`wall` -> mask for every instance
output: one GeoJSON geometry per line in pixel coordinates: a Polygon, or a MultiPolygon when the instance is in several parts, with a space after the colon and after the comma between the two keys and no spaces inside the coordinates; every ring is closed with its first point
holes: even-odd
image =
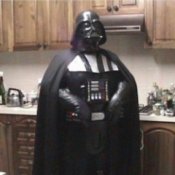
{"type": "Polygon", "coordinates": [[[147,93],[154,89],[153,88],[153,83],[156,82],[160,87],[165,88],[169,88],[169,87],[171,83],[175,83],[175,77],[174,79],[175,71],[175,49],[152,49],[144,48],[144,35],[139,35],[117,36],[112,35],[108,36],[108,41],[110,41],[104,46],[106,47],[118,54],[121,60],[123,61],[135,78],[138,86],[139,102],[139,103],[143,103],[146,104],[147,93]]]}
{"type": "MultiPolygon", "coordinates": [[[[108,40],[104,47],[116,53],[134,76],[136,80],[138,87],[139,99],[139,103],[146,103],[147,93],[152,90],[152,86],[153,82],[157,82],[160,86],[164,88],[168,88],[173,81],[175,84],[175,77],[174,79],[175,71],[175,50],[162,50],[156,49],[156,50],[144,48],[144,35],[117,35],[119,36],[112,35],[108,35],[108,40]]],[[[26,92],[30,92],[31,90],[35,89],[39,78],[41,78],[48,65],[50,61],[57,52],[58,51],[21,51],[23,52],[4,53],[0,53],[0,71],[4,71],[4,76],[5,82],[7,87],[14,87],[22,89],[26,92]]]]}

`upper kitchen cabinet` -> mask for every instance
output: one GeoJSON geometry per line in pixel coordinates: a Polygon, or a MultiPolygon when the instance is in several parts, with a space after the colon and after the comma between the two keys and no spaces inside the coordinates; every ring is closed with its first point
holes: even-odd
{"type": "Polygon", "coordinates": [[[75,20],[78,14],[83,11],[86,10],[92,10],[92,2],[93,1],[89,0],[84,1],[86,0],[73,0],[73,19],[75,24],[75,20]]]}
{"type": "Polygon", "coordinates": [[[0,51],[5,51],[10,50],[10,42],[11,32],[12,26],[10,22],[11,10],[11,5],[9,1],[1,0],[0,1],[0,51]]]}
{"type": "Polygon", "coordinates": [[[42,7],[42,1],[32,0],[28,1],[20,0],[13,0],[11,6],[12,4],[13,18],[12,20],[13,24],[13,42],[12,40],[13,44],[14,50],[23,48],[24,49],[38,49],[42,46],[43,42],[43,34],[42,17],[42,13],[41,15],[42,9],[39,7],[42,7]]]}
{"type": "Polygon", "coordinates": [[[144,0],[92,0],[92,8],[100,15],[109,15],[114,14],[112,15],[119,14],[127,14],[140,13],[144,13],[144,0]]]}
{"type": "Polygon", "coordinates": [[[68,0],[64,1],[60,0],[51,0],[53,1],[46,0],[42,1],[38,0],[22,1],[24,0],[13,0],[13,13],[14,39],[13,44],[14,42],[14,50],[21,50],[31,49],[29,50],[37,49],[60,48],[67,47],[70,40],[70,36],[72,32],[73,21],[73,17],[72,0],[68,0]]]}
{"type": "Polygon", "coordinates": [[[2,15],[2,1],[0,1],[0,48],[2,46],[3,42],[3,28],[2,30],[3,23],[2,25],[3,21],[2,18],[3,20],[2,15]]]}
{"type": "Polygon", "coordinates": [[[45,49],[48,48],[64,48],[69,46],[69,43],[71,36],[73,28],[73,12],[72,5],[73,7],[72,0],[65,0],[67,1],[60,0],[56,0],[48,1],[50,0],[45,0],[43,3],[43,18],[41,19],[43,24],[43,45],[45,49]]]}
{"type": "Polygon", "coordinates": [[[147,43],[151,46],[157,48],[175,48],[175,17],[174,19],[175,13],[175,1],[173,0],[146,0],[145,3],[145,20],[147,35],[147,43]]]}
{"type": "Polygon", "coordinates": [[[46,10],[45,10],[46,12],[48,8],[48,14],[44,14],[46,16],[43,18],[48,20],[46,24],[44,25],[47,30],[44,40],[48,48],[60,48],[69,47],[73,32],[74,28],[75,20],[77,16],[81,11],[86,10],[91,8],[91,1],[77,0],[52,0],[45,4],[46,10]]]}

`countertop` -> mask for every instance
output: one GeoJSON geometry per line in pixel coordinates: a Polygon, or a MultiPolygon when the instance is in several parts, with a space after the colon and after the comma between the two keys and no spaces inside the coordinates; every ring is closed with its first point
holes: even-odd
{"type": "Polygon", "coordinates": [[[140,114],[140,121],[148,121],[163,122],[174,122],[175,124],[175,116],[170,117],[168,116],[164,116],[150,115],[144,115],[140,114]]]}
{"type": "MultiPolygon", "coordinates": [[[[37,106],[29,107],[22,108],[20,107],[9,107],[2,105],[0,105],[0,114],[4,114],[19,115],[28,115],[35,116],[37,112],[37,106]]],[[[164,116],[148,115],[140,115],[140,121],[147,121],[164,122],[175,122],[175,116],[171,117],[164,116]]]]}
{"type": "Polygon", "coordinates": [[[5,114],[20,115],[36,115],[37,110],[37,106],[27,107],[21,108],[23,107],[9,107],[2,105],[0,105],[0,114],[5,114]]]}

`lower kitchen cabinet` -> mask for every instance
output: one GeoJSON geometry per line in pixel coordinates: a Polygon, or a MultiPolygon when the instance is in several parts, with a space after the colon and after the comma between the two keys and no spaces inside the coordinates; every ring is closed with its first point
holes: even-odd
{"type": "MultiPolygon", "coordinates": [[[[36,116],[20,115],[14,115],[0,114],[0,171],[7,172],[7,175],[32,175],[32,167],[34,151],[35,125],[36,127],[36,116]]],[[[143,142],[144,146],[141,151],[142,171],[142,175],[175,175],[175,123],[145,121],[141,121],[141,127],[143,131],[143,142]]]]}
{"type": "Polygon", "coordinates": [[[148,122],[144,121],[146,122],[141,122],[141,127],[143,130],[144,135],[143,136],[144,143],[144,147],[141,153],[142,155],[142,175],[175,175],[175,123],[159,122],[148,122]]]}
{"type": "Polygon", "coordinates": [[[9,155],[9,151],[8,146],[9,146],[8,141],[9,143],[8,137],[9,139],[9,134],[8,129],[9,131],[8,125],[8,121],[7,123],[6,117],[2,116],[0,116],[0,171],[3,171],[8,173],[9,175],[10,173],[10,169],[9,165],[10,167],[9,159],[10,159],[9,155]]]}
{"type": "Polygon", "coordinates": [[[36,117],[34,116],[11,115],[2,115],[1,113],[0,118],[0,171],[8,172],[6,173],[9,175],[31,175],[32,173],[32,169],[34,150],[35,127],[36,123],[36,117]]]}

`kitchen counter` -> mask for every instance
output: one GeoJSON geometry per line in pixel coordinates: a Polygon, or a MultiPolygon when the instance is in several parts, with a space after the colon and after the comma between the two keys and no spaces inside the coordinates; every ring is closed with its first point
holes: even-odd
{"type": "MultiPolygon", "coordinates": [[[[1,106],[0,104],[0,114],[4,114],[19,115],[29,115],[33,116],[36,115],[37,111],[37,106],[31,107],[27,107],[23,108],[19,107],[13,107],[1,106]]],[[[173,117],[162,116],[150,115],[140,115],[140,120],[143,121],[147,121],[168,122],[175,122],[175,116],[173,117]]]]}
{"type": "Polygon", "coordinates": [[[21,108],[23,107],[9,107],[2,105],[0,105],[0,114],[5,114],[20,115],[36,115],[37,111],[37,106],[29,107],[21,108]]]}
{"type": "Polygon", "coordinates": [[[141,115],[140,113],[140,121],[148,121],[163,122],[175,122],[175,116],[171,117],[167,116],[163,116],[151,115],[141,115]]]}

